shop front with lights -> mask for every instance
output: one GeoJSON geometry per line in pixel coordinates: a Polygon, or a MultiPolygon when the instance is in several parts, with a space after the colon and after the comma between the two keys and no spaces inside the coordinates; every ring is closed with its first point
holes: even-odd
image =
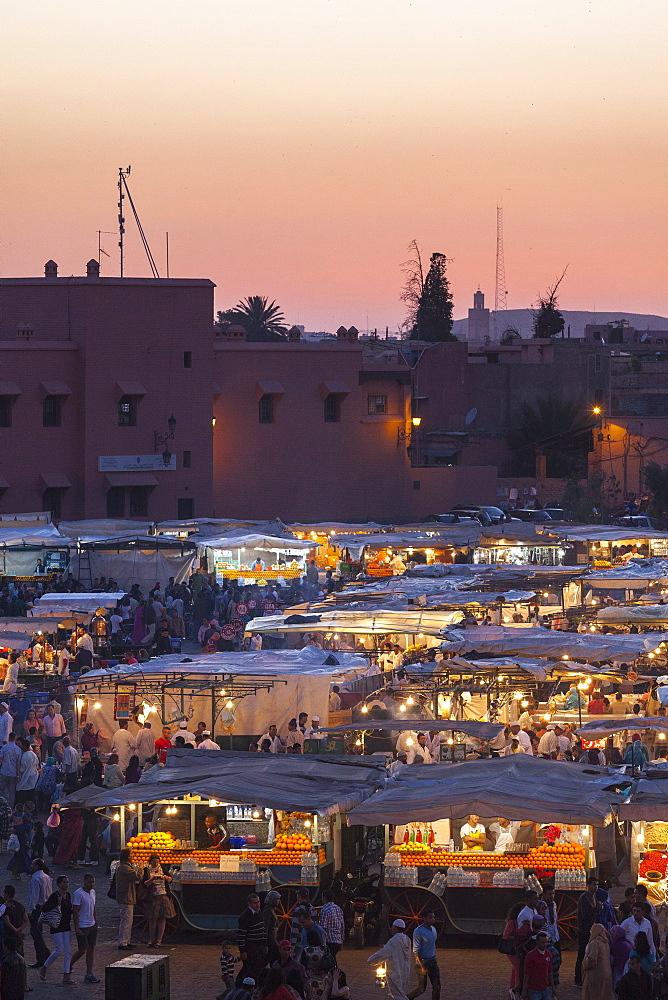
{"type": "Polygon", "coordinates": [[[261,586],[268,581],[301,579],[306,570],[308,553],[313,549],[313,543],[295,538],[281,538],[253,533],[234,536],[206,537],[198,540],[198,550],[203,568],[207,572],[215,575],[217,583],[236,582],[242,585],[256,583],[261,586]]]}

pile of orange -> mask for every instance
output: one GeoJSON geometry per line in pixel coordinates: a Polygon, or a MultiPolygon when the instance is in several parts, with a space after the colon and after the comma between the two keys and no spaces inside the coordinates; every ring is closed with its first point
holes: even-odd
{"type": "Polygon", "coordinates": [[[282,834],[277,837],[275,843],[275,849],[279,851],[298,851],[301,853],[307,853],[311,851],[312,847],[312,842],[305,834],[299,833],[291,833],[287,834],[282,834]]]}
{"type": "Polygon", "coordinates": [[[451,865],[475,868],[487,868],[502,869],[516,867],[548,867],[552,869],[569,869],[582,868],[584,864],[584,848],[577,845],[545,845],[533,849],[527,854],[498,854],[483,852],[459,852],[453,853],[416,851],[412,853],[408,850],[399,851],[402,865],[412,866],[427,865],[443,867],[451,865]]]}
{"type": "MultiPolygon", "coordinates": [[[[225,852],[225,854],[238,855],[247,860],[251,860],[260,866],[283,864],[301,866],[302,851],[273,850],[271,851],[263,851],[225,852]]],[[[189,853],[188,857],[203,865],[208,864],[218,866],[221,852],[214,850],[196,851],[189,853]]],[[[325,852],[321,847],[319,851],[319,863],[324,864],[326,859],[325,852]]]]}

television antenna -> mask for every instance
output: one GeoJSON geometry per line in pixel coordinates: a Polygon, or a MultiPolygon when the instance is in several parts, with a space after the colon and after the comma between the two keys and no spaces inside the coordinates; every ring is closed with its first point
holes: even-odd
{"type": "Polygon", "coordinates": [[[124,245],[125,223],[123,204],[125,197],[129,201],[154,279],[159,277],[159,273],[131,195],[127,180],[131,171],[131,166],[127,168],[118,168],[118,189],[119,193],[118,210],[120,266],[120,277],[124,277],[124,245]]]}

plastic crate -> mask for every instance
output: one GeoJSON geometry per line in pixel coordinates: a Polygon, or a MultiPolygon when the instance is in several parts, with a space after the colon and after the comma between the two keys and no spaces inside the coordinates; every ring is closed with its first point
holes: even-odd
{"type": "Polygon", "coordinates": [[[170,1000],[169,956],[159,956],[147,954],[134,954],[105,967],[105,1000],[170,1000]]]}

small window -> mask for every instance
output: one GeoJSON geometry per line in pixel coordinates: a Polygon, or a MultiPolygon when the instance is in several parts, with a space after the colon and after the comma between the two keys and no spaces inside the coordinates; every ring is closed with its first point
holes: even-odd
{"type": "Polygon", "coordinates": [[[12,427],[12,409],[13,397],[6,395],[0,395],[0,427],[12,427]]]}
{"type": "Polygon", "coordinates": [[[129,516],[148,516],[148,504],[151,487],[141,486],[131,487],[129,491],[129,516]]]}
{"type": "Polygon", "coordinates": [[[48,488],[43,492],[42,503],[42,510],[51,512],[53,518],[60,519],[62,515],[62,499],[64,488],[48,488]]]}
{"type": "Polygon", "coordinates": [[[324,399],[324,422],[340,422],[341,418],[341,395],[336,393],[331,393],[324,399]]]}
{"type": "Polygon", "coordinates": [[[274,398],[272,394],[264,394],[259,401],[259,423],[274,423],[274,398]]]}
{"type": "Polygon", "coordinates": [[[417,480],[419,481],[413,481],[413,490],[420,490],[421,486],[421,481],[417,480]]]}
{"type": "Polygon", "coordinates": [[[368,415],[382,415],[387,414],[388,410],[387,405],[387,395],[368,395],[368,415]]]}
{"type": "Polygon", "coordinates": [[[118,426],[136,426],[137,418],[137,396],[126,395],[121,397],[118,406],[118,426]]]}
{"type": "Polygon", "coordinates": [[[112,487],[107,491],[106,500],[107,518],[123,518],[125,515],[125,487],[112,487]]]}
{"type": "Polygon", "coordinates": [[[602,370],[602,357],[598,353],[595,357],[595,372],[599,374],[602,370]]]}
{"type": "Polygon", "coordinates": [[[177,500],[177,518],[180,520],[186,520],[194,518],[194,498],[181,498],[177,500]]]}
{"type": "Polygon", "coordinates": [[[43,405],[43,427],[57,427],[61,426],[62,397],[54,395],[47,395],[44,400],[43,405]]]}
{"type": "Polygon", "coordinates": [[[183,450],[182,464],[183,468],[191,468],[191,450],[183,450]]]}
{"type": "Polygon", "coordinates": [[[183,351],[183,367],[186,369],[192,369],[192,351],[183,351]]]}

